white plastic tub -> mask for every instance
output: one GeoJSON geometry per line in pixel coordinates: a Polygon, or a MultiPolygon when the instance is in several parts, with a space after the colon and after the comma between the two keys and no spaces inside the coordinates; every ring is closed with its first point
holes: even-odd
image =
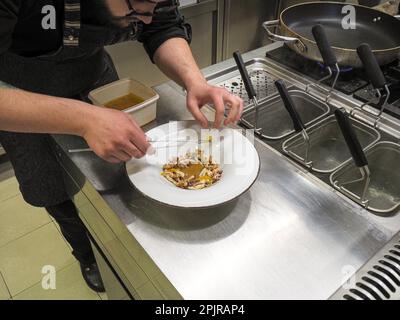
{"type": "Polygon", "coordinates": [[[125,112],[132,116],[140,126],[142,126],[156,119],[157,103],[159,96],[154,90],[133,79],[127,78],[109,84],[92,91],[89,94],[89,98],[94,105],[103,106],[113,100],[131,93],[141,98],[145,101],[123,110],[125,112]]]}

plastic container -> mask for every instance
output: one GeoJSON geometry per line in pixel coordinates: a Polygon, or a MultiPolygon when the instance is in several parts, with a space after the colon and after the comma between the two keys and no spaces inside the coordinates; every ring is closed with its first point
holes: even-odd
{"type": "Polygon", "coordinates": [[[94,105],[106,107],[104,106],[111,101],[131,93],[139,97],[145,101],[141,103],[133,105],[123,110],[122,111],[132,116],[141,127],[157,118],[156,117],[157,103],[159,96],[154,90],[133,79],[127,78],[106,85],[89,92],[89,98],[94,105]]]}

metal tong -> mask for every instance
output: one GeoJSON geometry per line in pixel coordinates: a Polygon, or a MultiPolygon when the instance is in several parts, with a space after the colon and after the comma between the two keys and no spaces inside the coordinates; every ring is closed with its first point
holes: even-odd
{"type": "Polygon", "coordinates": [[[254,106],[255,110],[254,129],[257,134],[261,133],[262,128],[258,128],[259,108],[259,102],[257,98],[257,95],[253,86],[249,75],[245,65],[242,57],[239,51],[235,51],[233,55],[235,61],[240,73],[247,93],[254,106]]]}
{"type": "Polygon", "coordinates": [[[326,67],[328,71],[328,75],[318,80],[316,84],[312,83],[307,85],[305,91],[308,92],[311,86],[322,87],[321,83],[331,78],[335,75],[335,77],[326,97],[325,102],[328,102],[329,98],[330,98],[333,91],[336,86],[338,79],[340,75],[340,70],[337,59],[327,38],[325,30],[321,24],[317,24],[312,28],[312,32],[320,52],[321,56],[326,67]],[[335,70],[336,72],[332,71],[335,70]]]}
{"type": "Polygon", "coordinates": [[[351,154],[354,162],[356,166],[360,171],[361,177],[354,180],[341,183],[340,185],[338,181],[334,181],[334,186],[338,189],[345,192],[349,194],[359,201],[364,207],[368,207],[369,202],[367,198],[367,193],[370,185],[371,179],[371,173],[368,165],[368,161],[366,156],[362,148],[358,138],[350,121],[348,115],[340,110],[336,110],[335,113],[336,118],[351,154]],[[361,195],[357,195],[350,191],[346,186],[364,182],[363,191],[361,195]]]}
{"type": "MultiPolygon", "coordinates": [[[[365,71],[372,85],[375,90],[381,106],[378,114],[374,114],[370,111],[366,111],[376,117],[376,119],[374,123],[374,127],[376,127],[381,118],[384,111],[388,103],[391,94],[384,75],[378,63],[376,58],[373,53],[369,44],[361,44],[357,49],[358,55],[364,66],[365,71]],[[385,90],[386,94],[382,96],[381,90],[385,90]],[[385,99],[382,104],[382,100],[383,96],[385,99]]],[[[373,101],[373,98],[365,103],[359,108],[352,109],[352,115],[356,109],[365,110],[365,107],[373,101]]]]}
{"type": "MultiPolygon", "coordinates": [[[[153,144],[162,142],[163,143],[171,143],[169,142],[176,143],[200,143],[198,144],[205,143],[212,143],[212,138],[210,135],[209,138],[205,140],[186,140],[182,139],[174,140],[159,140],[147,139],[148,142],[153,144]]],[[[88,152],[92,152],[94,151],[90,148],[84,148],[80,149],[71,149],[67,151],[70,153],[77,153],[88,152]]],[[[153,145],[153,148],[158,149],[166,148],[170,147],[170,145],[156,146],[153,145]]]]}

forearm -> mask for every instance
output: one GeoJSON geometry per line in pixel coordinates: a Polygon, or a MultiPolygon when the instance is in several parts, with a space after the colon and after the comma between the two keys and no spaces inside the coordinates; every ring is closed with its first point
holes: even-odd
{"type": "Polygon", "coordinates": [[[54,133],[78,135],[83,136],[85,125],[96,107],[74,100],[46,96],[15,89],[11,89],[0,86],[0,130],[19,132],[44,133],[54,133]]]}
{"type": "Polygon", "coordinates": [[[205,79],[198,67],[193,56],[190,48],[186,40],[181,38],[173,38],[168,40],[159,47],[154,56],[154,60],[156,64],[168,77],[187,89],[195,85],[206,83],[205,79]]]}

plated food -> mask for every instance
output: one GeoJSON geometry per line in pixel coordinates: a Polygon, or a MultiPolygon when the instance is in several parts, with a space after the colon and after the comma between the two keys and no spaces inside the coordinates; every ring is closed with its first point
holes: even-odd
{"type": "Polygon", "coordinates": [[[146,134],[151,141],[158,141],[155,154],[138,159],[134,159],[126,163],[126,170],[135,190],[139,192],[145,197],[160,204],[176,208],[197,209],[204,209],[222,205],[236,199],[247,191],[257,179],[260,167],[260,159],[256,149],[253,144],[241,130],[226,128],[214,135],[211,144],[206,137],[210,133],[206,131],[194,120],[166,123],[147,131],[146,134]],[[199,160],[197,148],[203,150],[199,160]],[[190,176],[196,176],[200,177],[197,182],[190,176]],[[172,141],[186,141],[183,143],[176,143],[172,141]],[[164,172],[172,172],[172,178],[170,173],[164,174],[164,172]],[[188,188],[195,188],[194,192],[188,188]],[[212,154],[212,159],[207,155],[212,154]],[[209,170],[203,172],[203,168],[209,170]]]}
{"type": "Polygon", "coordinates": [[[200,190],[211,186],[221,179],[223,171],[220,166],[220,165],[214,162],[211,155],[205,156],[204,152],[200,149],[193,152],[188,152],[184,155],[176,158],[163,166],[162,176],[179,188],[193,190],[200,190]]]}

